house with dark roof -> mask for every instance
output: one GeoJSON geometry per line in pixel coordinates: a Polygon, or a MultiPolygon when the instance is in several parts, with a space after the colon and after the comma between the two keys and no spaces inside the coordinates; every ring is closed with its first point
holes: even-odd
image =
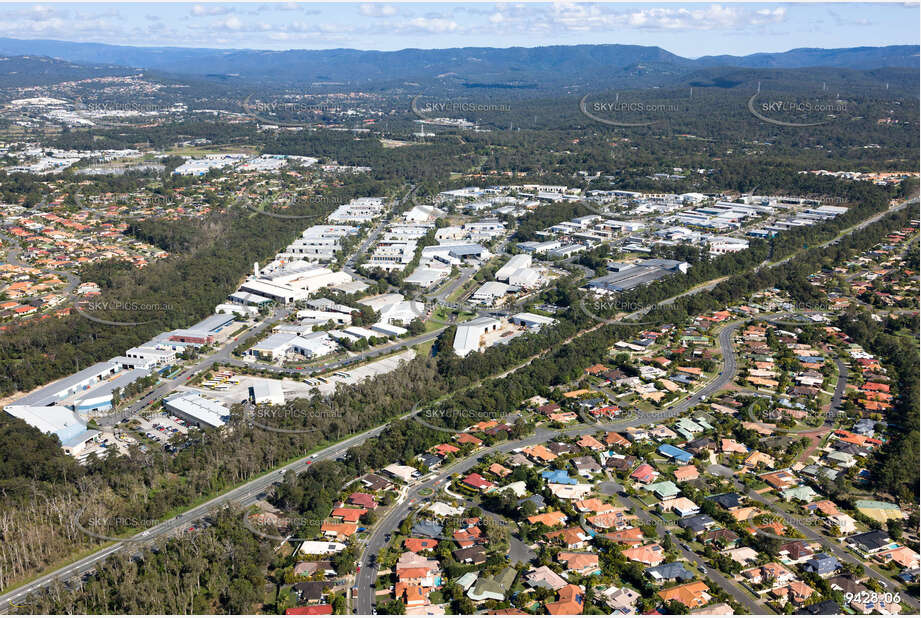
{"type": "Polygon", "coordinates": [[[454,558],[458,563],[477,565],[485,563],[487,556],[485,549],[483,547],[474,545],[470,547],[458,549],[452,552],[454,558]]]}
{"type": "Polygon", "coordinates": [[[674,562],[659,565],[645,569],[644,573],[656,582],[683,581],[688,581],[694,579],[694,573],[690,571],[680,562],[674,562]]]}
{"type": "Polygon", "coordinates": [[[803,565],[803,569],[807,572],[814,573],[822,577],[830,576],[838,571],[842,565],[835,557],[823,552],[815,555],[814,557],[806,561],[803,565]]]}
{"type": "Polygon", "coordinates": [[[574,457],[571,461],[580,476],[589,477],[602,472],[602,467],[594,457],[590,456],[584,456],[580,457],[574,457]]]}
{"type": "Polygon", "coordinates": [[[872,554],[884,549],[892,542],[887,533],[880,530],[875,530],[855,535],[846,538],[847,544],[864,554],[872,554]]]}
{"type": "Polygon", "coordinates": [[[430,453],[424,453],[418,456],[419,462],[424,466],[430,469],[433,469],[438,467],[443,463],[443,459],[437,455],[430,453]]]}
{"type": "Polygon", "coordinates": [[[698,540],[704,543],[714,543],[719,546],[726,548],[731,548],[736,546],[739,538],[738,534],[731,530],[723,528],[712,530],[703,533],[698,536],[698,540]]]}
{"type": "Polygon", "coordinates": [[[742,496],[737,493],[725,493],[711,496],[707,498],[727,510],[741,506],[742,502],[741,503],[742,496]]]}
{"type": "Polygon", "coordinates": [[[435,521],[431,519],[421,519],[414,524],[412,530],[413,537],[428,537],[433,538],[441,536],[443,531],[443,527],[435,521]]]}
{"type": "Polygon", "coordinates": [[[697,514],[679,519],[677,523],[683,529],[691,530],[695,535],[706,531],[716,525],[716,521],[711,517],[705,514],[697,514]]]}

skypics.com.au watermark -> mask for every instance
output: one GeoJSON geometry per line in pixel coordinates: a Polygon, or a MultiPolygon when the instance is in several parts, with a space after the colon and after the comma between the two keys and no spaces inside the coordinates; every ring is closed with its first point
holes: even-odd
{"type": "Polygon", "coordinates": [[[633,128],[646,127],[664,123],[666,119],[664,115],[678,113],[681,108],[678,104],[625,100],[621,101],[618,93],[613,99],[589,101],[593,95],[589,93],[582,97],[579,102],[580,112],[587,118],[595,122],[616,127],[633,128]],[[644,119],[652,115],[651,119],[644,119]]]}
{"type": "Polygon", "coordinates": [[[341,204],[341,200],[326,196],[311,195],[306,197],[305,206],[324,209],[323,213],[305,214],[289,214],[276,211],[280,208],[284,210],[298,206],[299,196],[293,192],[285,191],[275,195],[265,197],[256,207],[248,197],[240,197],[235,201],[235,205],[256,214],[268,216],[279,219],[298,220],[304,223],[319,224],[325,222],[327,216],[325,210],[333,209],[341,204]]]}
{"type": "Polygon", "coordinates": [[[101,540],[128,543],[139,543],[147,541],[147,530],[159,524],[160,520],[138,518],[123,516],[106,517],[97,515],[84,518],[85,508],[74,515],[72,522],[77,529],[88,536],[101,540]],[[126,530],[145,530],[134,537],[126,538],[118,535],[126,530]]]}
{"type": "Polygon", "coordinates": [[[419,404],[413,408],[410,414],[410,418],[427,428],[447,433],[452,435],[478,423],[492,420],[493,416],[486,411],[453,407],[448,405],[430,405],[426,406],[419,404]],[[460,419],[458,424],[463,426],[460,430],[437,424],[437,419],[460,419]]]}
{"type": "Polygon", "coordinates": [[[259,99],[255,93],[250,95],[240,103],[245,114],[257,121],[264,124],[292,128],[308,128],[317,125],[316,116],[331,113],[335,114],[343,112],[343,104],[336,102],[311,102],[295,100],[267,101],[259,99]],[[303,120],[296,118],[303,115],[309,115],[315,117],[308,120],[303,120]]]}
{"type": "Polygon", "coordinates": [[[756,118],[764,122],[778,126],[794,128],[806,128],[824,125],[842,117],[848,110],[848,102],[829,96],[825,93],[810,98],[787,95],[781,96],[764,94],[761,90],[760,81],[756,91],[747,101],[747,110],[756,118]]]}
{"type": "Polygon", "coordinates": [[[339,421],[346,416],[343,410],[323,400],[312,400],[306,408],[295,404],[287,404],[279,406],[267,404],[248,404],[244,410],[244,419],[254,426],[266,431],[288,434],[304,434],[317,432],[327,429],[329,421],[339,421]],[[319,427],[297,427],[311,421],[321,422],[323,426],[319,427]]]}
{"type": "Polygon", "coordinates": [[[604,294],[602,295],[584,295],[578,302],[579,309],[585,314],[594,320],[609,325],[638,326],[653,325],[656,321],[642,320],[637,320],[650,310],[654,310],[656,306],[647,307],[633,302],[625,301],[604,294]],[[617,314],[627,314],[620,318],[608,317],[617,314]]]}
{"type": "Polygon", "coordinates": [[[95,300],[81,299],[74,303],[74,310],[81,316],[87,319],[104,325],[126,327],[143,325],[154,321],[155,317],[143,320],[120,321],[101,317],[98,313],[131,314],[153,315],[158,316],[175,310],[174,304],[166,303],[147,303],[135,301],[101,300],[95,300]]]}
{"type": "Polygon", "coordinates": [[[301,517],[288,517],[272,515],[261,513],[244,513],[242,523],[245,528],[257,536],[278,543],[286,542],[293,543],[301,543],[316,540],[312,538],[302,538],[294,536],[298,531],[315,529],[320,530],[325,524],[333,525],[343,523],[330,519],[324,519],[301,517]],[[259,529],[259,526],[270,526],[276,529],[289,531],[288,535],[283,536],[270,533],[259,529]]]}
{"type": "Polygon", "coordinates": [[[477,123],[466,118],[445,116],[443,114],[483,114],[508,113],[512,111],[511,106],[506,104],[480,103],[469,101],[452,100],[428,102],[421,102],[422,95],[416,95],[410,102],[410,110],[422,123],[453,128],[475,128],[477,123]]]}

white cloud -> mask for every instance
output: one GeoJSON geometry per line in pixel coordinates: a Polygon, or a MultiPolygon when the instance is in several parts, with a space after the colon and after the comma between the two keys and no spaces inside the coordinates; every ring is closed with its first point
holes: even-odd
{"type": "Polygon", "coordinates": [[[385,4],[375,3],[362,3],[359,8],[361,15],[368,17],[386,17],[395,16],[398,12],[395,6],[385,4]]]}
{"type": "Polygon", "coordinates": [[[421,32],[434,33],[439,33],[454,32],[459,30],[459,26],[455,21],[441,18],[433,18],[419,17],[411,19],[407,23],[408,27],[407,29],[421,32]]]}
{"type": "Polygon", "coordinates": [[[234,12],[232,8],[224,5],[210,4],[205,5],[197,4],[191,10],[192,15],[197,16],[216,16],[225,15],[234,12]]]}

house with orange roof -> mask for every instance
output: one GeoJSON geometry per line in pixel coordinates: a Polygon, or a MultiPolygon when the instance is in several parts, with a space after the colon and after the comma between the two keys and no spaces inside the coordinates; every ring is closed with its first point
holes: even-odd
{"type": "Polygon", "coordinates": [[[331,537],[341,541],[350,537],[356,533],[358,526],[354,523],[340,523],[324,522],[321,527],[321,532],[323,532],[324,536],[331,537]]]}
{"type": "Polygon", "coordinates": [[[919,569],[919,554],[908,547],[902,546],[894,549],[888,549],[875,554],[874,558],[884,564],[892,562],[905,569],[919,569]]]}
{"type": "Polygon", "coordinates": [[[757,468],[761,466],[764,466],[768,468],[773,468],[775,465],[775,461],[773,457],[767,454],[757,450],[750,453],[745,459],[743,463],[746,467],[753,468],[757,468]]]}
{"type": "Polygon", "coordinates": [[[748,449],[745,445],[738,442],[733,439],[727,438],[721,438],[720,444],[721,452],[728,453],[737,453],[744,454],[748,452],[748,449]]]}
{"type": "Polygon", "coordinates": [[[482,532],[479,527],[475,526],[470,527],[454,531],[452,536],[461,548],[467,548],[477,544],[483,544],[487,540],[482,536],[482,532]]]}
{"type": "Polygon", "coordinates": [[[586,448],[593,450],[602,450],[606,447],[591,435],[587,434],[580,437],[577,443],[579,447],[586,448]]]}
{"type": "Polygon", "coordinates": [[[759,475],[762,480],[773,488],[779,491],[785,490],[798,484],[798,480],[792,472],[788,470],[780,470],[777,471],[759,475]]]}
{"type": "Polygon", "coordinates": [[[604,440],[605,444],[610,447],[612,446],[629,447],[631,443],[623,436],[616,432],[606,432],[604,440]]]}
{"type": "Polygon", "coordinates": [[[522,453],[531,458],[536,460],[540,463],[546,463],[554,461],[558,456],[541,444],[537,445],[530,446],[522,449],[522,453]]]}
{"type": "Polygon", "coordinates": [[[558,561],[566,566],[566,570],[577,573],[584,576],[587,576],[599,571],[599,556],[593,553],[560,552],[557,557],[558,561]]]}
{"type": "Polygon", "coordinates": [[[743,421],[742,424],[743,428],[754,431],[764,436],[772,436],[776,428],[776,424],[768,423],[759,423],[747,421],[743,421]]]}
{"type": "Polygon", "coordinates": [[[423,551],[436,549],[438,541],[434,539],[424,538],[407,538],[404,542],[404,546],[408,551],[416,553],[423,551]]]}
{"type": "Polygon", "coordinates": [[[509,476],[512,472],[511,470],[505,467],[498,463],[494,463],[489,466],[488,471],[493,474],[502,478],[509,476]]]}
{"type": "Polygon", "coordinates": [[[569,423],[574,421],[578,418],[576,413],[571,411],[562,411],[548,414],[548,418],[552,421],[564,424],[569,423]]]}
{"type": "Polygon", "coordinates": [[[565,547],[569,549],[583,549],[591,538],[580,526],[576,526],[546,533],[544,536],[549,540],[557,540],[565,547]]]}
{"type": "Polygon", "coordinates": [[[794,606],[800,606],[806,603],[815,592],[814,590],[803,582],[798,580],[794,580],[787,585],[775,588],[770,591],[770,596],[780,602],[790,601],[794,606]]]}
{"type": "Polygon", "coordinates": [[[763,565],[741,571],[740,576],[749,583],[755,586],[759,586],[763,583],[770,583],[774,586],[784,585],[795,579],[795,574],[784,566],[776,562],[771,562],[763,565]]]}
{"type": "Polygon", "coordinates": [[[449,454],[453,454],[459,452],[460,450],[459,448],[450,444],[444,443],[433,447],[433,449],[438,455],[445,456],[449,454]]]}
{"type": "Polygon", "coordinates": [[[616,509],[618,510],[592,515],[586,518],[589,523],[594,527],[600,529],[618,529],[626,527],[630,521],[637,519],[636,515],[627,515],[624,509],[616,509]]]}
{"type": "Polygon", "coordinates": [[[469,429],[472,431],[485,431],[499,425],[498,421],[492,420],[483,421],[474,425],[469,429]]]}
{"type": "Polygon", "coordinates": [[[603,502],[596,498],[589,498],[591,499],[579,500],[574,503],[575,508],[580,512],[605,513],[617,510],[616,506],[603,502]]]}
{"type": "Polygon", "coordinates": [[[363,515],[369,512],[365,509],[359,508],[348,508],[341,507],[333,509],[331,516],[347,523],[357,523],[363,515]]]}
{"type": "Polygon", "coordinates": [[[629,560],[650,566],[657,566],[663,562],[665,557],[664,551],[658,543],[653,543],[647,545],[639,546],[621,550],[622,555],[629,560]]]}
{"type": "Polygon", "coordinates": [[[739,506],[730,508],[729,512],[736,521],[747,521],[765,512],[754,506],[739,506]]]}
{"type": "Polygon", "coordinates": [[[574,584],[568,584],[558,591],[558,601],[546,602],[545,607],[549,615],[578,615],[582,613],[584,606],[584,592],[582,588],[574,584]]]}
{"type": "Polygon", "coordinates": [[[479,446],[483,444],[482,440],[476,437],[466,433],[460,433],[455,436],[456,441],[460,444],[471,444],[475,446],[479,446]]]}
{"type": "Polygon", "coordinates": [[[803,507],[806,511],[811,512],[819,511],[826,516],[832,516],[839,515],[840,512],[835,503],[826,499],[803,505],[803,507]]]}
{"type": "Polygon", "coordinates": [[[567,520],[567,516],[563,513],[559,511],[554,511],[547,513],[541,513],[527,518],[527,521],[532,524],[540,523],[551,528],[557,526],[564,525],[567,520]]]}
{"type": "Polygon", "coordinates": [[[746,378],[747,382],[756,386],[761,386],[767,388],[773,389],[780,385],[778,381],[772,379],[759,377],[750,376],[746,378]]]}
{"type": "Polygon", "coordinates": [[[590,375],[597,375],[609,370],[607,367],[601,364],[595,364],[585,369],[585,372],[590,375]]]}
{"type": "Polygon", "coordinates": [[[604,533],[604,537],[609,539],[614,542],[631,546],[641,545],[643,541],[643,534],[641,529],[636,527],[622,529],[617,531],[604,533]]]}
{"type": "Polygon", "coordinates": [[[677,482],[684,482],[699,479],[699,472],[695,465],[689,464],[687,465],[678,467],[673,472],[677,482]]]}
{"type": "Polygon", "coordinates": [[[677,602],[691,609],[695,609],[707,605],[711,598],[708,586],[703,582],[690,582],[692,583],[683,584],[659,591],[657,594],[664,602],[673,601],[677,602]]]}

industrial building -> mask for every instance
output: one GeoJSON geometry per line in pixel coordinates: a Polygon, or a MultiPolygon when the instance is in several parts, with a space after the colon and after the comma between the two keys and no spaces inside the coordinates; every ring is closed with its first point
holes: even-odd
{"type": "Polygon", "coordinates": [[[612,293],[625,291],[654,281],[672,274],[686,273],[689,265],[685,262],[663,259],[649,259],[631,263],[616,263],[608,266],[612,273],[592,280],[586,285],[588,289],[598,293],[612,293]]]}
{"type": "Polygon", "coordinates": [[[11,405],[4,408],[7,413],[22,420],[43,432],[57,436],[65,453],[72,456],[78,456],[93,442],[100,432],[93,430],[88,430],[86,423],[71,410],[63,406],[11,405]]]}
{"type": "Polygon", "coordinates": [[[483,335],[491,331],[495,331],[500,328],[501,323],[498,319],[490,317],[480,317],[461,324],[457,325],[453,346],[454,352],[459,356],[463,357],[472,352],[478,351],[483,344],[482,339],[483,335]]]}
{"type": "Polygon", "coordinates": [[[250,398],[254,404],[267,403],[273,405],[282,405],[286,402],[281,382],[274,380],[261,379],[256,381],[249,388],[250,398]]]}
{"type": "Polygon", "coordinates": [[[200,426],[212,428],[224,426],[229,418],[229,410],[223,405],[191,391],[184,391],[163,399],[163,405],[169,413],[186,421],[200,426]]]}

